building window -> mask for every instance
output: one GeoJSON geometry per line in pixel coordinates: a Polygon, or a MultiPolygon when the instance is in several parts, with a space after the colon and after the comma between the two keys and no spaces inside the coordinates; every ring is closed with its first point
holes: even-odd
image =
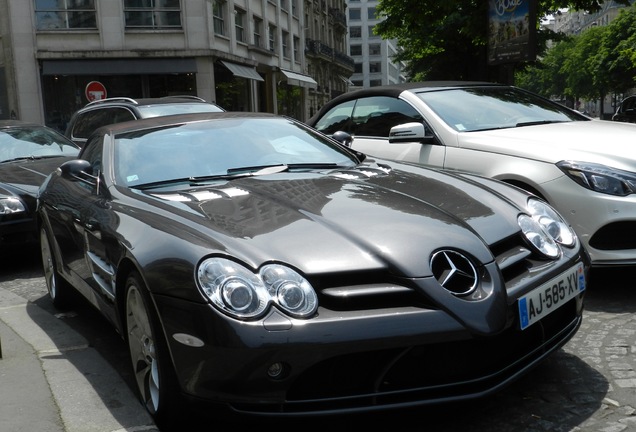
{"type": "Polygon", "coordinates": [[[372,73],[378,73],[382,71],[381,64],[380,62],[370,62],[369,65],[369,72],[372,73]]]}
{"type": "Polygon", "coordinates": [[[354,66],[354,73],[362,73],[362,63],[355,63],[354,66]]]}
{"type": "Polygon", "coordinates": [[[368,37],[371,38],[378,38],[379,36],[374,33],[374,25],[370,25],[372,26],[368,26],[368,37]]]}
{"type": "Polygon", "coordinates": [[[276,52],[276,26],[270,24],[268,28],[268,38],[269,42],[268,47],[270,51],[275,52],[276,52]]]}
{"type": "Polygon", "coordinates": [[[239,42],[245,42],[245,21],[246,15],[245,11],[241,10],[242,9],[235,8],[235,26],[236,40],[239,42]]]}
{"type": "Polygon", "coordinates": [[[381,45],[379,44],[370,44],[369,47],[369,55],[381,55],[381,45]]]}
{"type": "Polygon", "coordinates": [[[289,56],[289,46],[288,48],[289,40],[289,33],[283,30],[282,35],[282,54],[284,58],[288,58],[289,56]]]}
{"type": "Polygon", "coordinates": [[[349,12],[349,20],[360,20],[361,18],[361,10],[356,8],[357,9],[350,9],[349,12]]]}
{"type": "Polygon", "coordinates": [[[298,7],[298,0],[291,0],[292,16],[297,17],[298,7]]]}
{"type": "Polygon", "coordinates": [[[360,45],[351,45],[350,48],[350,55],[354,56],[355,55],[362,55],[362,46],[360,45]]]}
{"type": "Polygon", "coordinates": [[[180,0],[124,0],[124,11],[126,28],[166,29],[175,28],[181,28],[181,21],[180,0]]]}
{"type": "Polygon", "coordinates": [[[288,4],[288,0],[280,0],[280,5],[282,10],[287,11],[289,9],[288,4]]]}
{"type": "Polygon", "coordinates": [[[218,35],[225,35],[225,26],[224,17],[225,1],[215,0],[213,4],[213,15],[214,33],[218,35]]]}
{"type": "Polygon", "coordinates": [[[376,8],[374,7],[369,7],[367,11],[367,16],[369,20],[375,20],[376,18],[376,8]]]}
{"type": "Polygon", "coordinates": [[[35,0],[35,10],[36,26],[37,30],[57,30],[80,29],[97,29],[96,19],[95,0],[62,0],[53,2],[44,0],[35,0]]]}
{"type": "Polygon", "coordinates": [[[300,62],[299,48],[300,42],[300,38],[298,37],[294,37],[293,40],[293,51],[294,59],[296,62],[300,62]]]}
{"type": "Polygon", "coordinates": [[[254,38],[253,42],[255,46],[263,48],[262,41],[262,35],[263,23],[262,19],[259,18],[255,16],[253,18],[253,38],[254,38]]]}
{"type": "Polygon", "coordinates": [[[361,27],[359,26],[353,26],[351,27],[350,28],[350,37],[353,38],[361,38],[361,27]]]}
{"type": "Polygon", "coordinates": [[[382,80],[370,80],[370,87],[382,86],[382,80]]]}

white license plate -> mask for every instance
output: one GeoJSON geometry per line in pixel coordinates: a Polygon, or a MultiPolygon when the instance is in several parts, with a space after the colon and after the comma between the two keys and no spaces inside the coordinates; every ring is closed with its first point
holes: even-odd
{"type": "Polygon", "coordinates": [[[580,262],[578,265],[556,277],[522,297],[518,301],[518,306],[521,328],[523,330],[557,309],[581,293],[585,290],[585,283],[584,266],[580,262]]]}

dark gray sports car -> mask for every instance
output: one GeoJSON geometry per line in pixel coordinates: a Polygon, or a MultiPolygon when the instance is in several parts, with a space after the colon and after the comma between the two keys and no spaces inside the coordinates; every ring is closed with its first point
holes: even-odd
{"type": "Polygon", "coordinates": [[[141,399],[159,423],[172,415],[179,402],[191,398],[218,403],[238,412],[277,415],[348,412],[442,402],[486,395],[503,387],[567,342],[580,327],[589,261],[573,231],[552,208],[529,194],[493,180],[366,157],[293,120],[266,114],[212,113],[141,120],[101,128],[88,141],[77,159],[63,164],[42,186],[39,197],[40,239],[46,280],[53,303],[61,306],[73,287],[109,319],[127,341],[141,399]]]}
{"type": "Polygon", "coordinates": [[[47,176],[66,160],[76,157],[80,148],[54,130],[42,125],[15,120],[0,120],[0,250],[4,253],[9,253],[16,247],[35,242],[37,238],[37,230],[35,221],[36,199],[38,189],[47,176]]]}

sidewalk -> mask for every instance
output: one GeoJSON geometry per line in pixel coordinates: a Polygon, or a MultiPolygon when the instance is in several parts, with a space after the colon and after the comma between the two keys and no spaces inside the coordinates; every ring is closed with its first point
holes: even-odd
{"type": "Polygon", "coordinates": [[[135,432],[158,431],[152,420],[129,388],[105,360],[92,348],[85,339],[59,319],[19,296],[0,288],[0,404],[0,432],[30,431],[65,432],[135,432]]]}

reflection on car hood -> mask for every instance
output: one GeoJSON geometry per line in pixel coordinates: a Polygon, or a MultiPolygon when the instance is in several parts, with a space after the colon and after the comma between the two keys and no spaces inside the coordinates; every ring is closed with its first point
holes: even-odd
{"type": "Polygon", "coordinates": [[[210,188],[193,190],[188,193],[165,193],[138,192],[152,195],[160,200],[158,207],[172,206],[171,211],[203,227],[201,232],[215,238],[234,254],[255,265],[272,260],[290,263],[308,273],[327,271],[345,271],[355,269],[390,268],[397,273],[412,277],[430,276],[428,264],[431,252],[441,247],[454,247],[468,252],[484,263],[492,261],[492,256],[486,245],[517,232],[517,207],[495,195],[486,193],[482,185],[438,172],[404,166],[404,170],[372,173],[358,170],[321,173],[286,173],[236,180],[210,188]],[[415,172],[425,172],[426,176],[417,176],[415,172]]]}
{"type": "Polygon", "coordinates": [[[636,153],[634,147],[636,140],[636,124],[631,124],[597,120],[527,126],[478,132],[458,133],[459,146],[466,148],[477,147],[482,150],[540,160],[551,163],[555,163],[562,160],[573,160],[600,163],[614,167],[633,171],[636,166],[636,153]]]}
{"type": "Polygon", "coordinates": [[[72,157],[51,157],[41,159],[23,160],[11,162],[7,162],[0,164],[0,183],[8,187],[15,189],[21,193],[25,193],[35,197],[40,186],[49,174],[66,161],[74,158],[72,157]]]}

